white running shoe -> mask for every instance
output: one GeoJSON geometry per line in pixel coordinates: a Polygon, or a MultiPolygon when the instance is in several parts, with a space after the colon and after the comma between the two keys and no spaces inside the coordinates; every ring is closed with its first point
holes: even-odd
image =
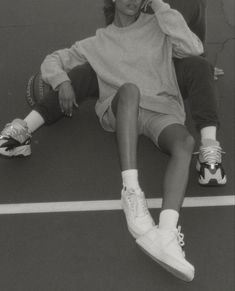
{"type": "Polygon", "coordinates": [[[184,235],[180,232],[181,228],[170,230],[165,230],[159,229],[157,225],[151,230],[147,233],[137,239],[136,241],[143,251],[164,268],[174,275],[178,278],[185,281],[189,282],[193,280],[195,271],[194,266],[189,263],[185,258],[184,250],[183,252],[182,247],[184,244],[184,235]]]}
{"type": "Polygon", "coordinates": [[[31,135],[29,132],[27,125],[25,121],[20,119],[15,119],[10,123],[6,124],[5,128],[3,130],[0,135],[0,155],[7,157],[25,156],[29,156],[31,153],[31,135]]]}
{"type": "Polygon", "coordinates": [[[122,207],[124,211],[126,217],[128,229],[135,239],[136,238],[142,235],[147,232],[152,228],[153,228],[155,224],[151,215],[148,209],[146,200],[144,194],[141,190],[137,191],[130,189],[123,188],[121,195],[121,199],[122,207]]]}
{"type": "Polygon", "coordinates": [[[226,175],[224,169],[222,165],[222,156],[223,152],[218,141],[216,141],[209,139],[204,139],[202,144],[199,149],[198,156],[196,167],[197,170],[199,174],[199,178],[198,181],[200,185],[207,186],[218,186],[225,185],[227,181],[226,175]]]}

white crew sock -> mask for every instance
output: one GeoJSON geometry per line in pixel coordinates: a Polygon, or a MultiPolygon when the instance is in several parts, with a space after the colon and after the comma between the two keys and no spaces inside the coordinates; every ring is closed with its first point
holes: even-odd
{"type": "Polygon", "coordinates": [[[37,129],[43,125],[44,125],[45,122],[43,118],[37,111],[33,110],[33,112],[32,110],[24,120],[27,124],[28,128],[30,132],[31,133],[32,133],[37,130],[37,129]]]}
{"type": "Polygon", "coordinates": [[[122,171],[121,176],[122,174],[123,186],[126,187],[128,189],[139,190],[140,188],[138,180],[138,170],[136,169],[132,169],[128,170],[122,171]]]}
{"type": "Polygon", "coordinates": [[[201,142],[202,147],[216,146],[220,146],[220,143],[218,141],[211,139],[203,139],[201,142]]]}
{"type": "Polygon", "coordinates": [[[177,227],[179,217],[179,213],[175,210],[171,209],[166,209],[161,211],[159,219],[159,229],[164,229],[166,230],[178,228],[177,227]]]}
{"type": "Polygon", "coordinates": [[[216,126],[209,126],[202,128],[200,132],[201,134],[201,141],[205,139],[216,140],[216,134],[217,130],[216,126]]]}

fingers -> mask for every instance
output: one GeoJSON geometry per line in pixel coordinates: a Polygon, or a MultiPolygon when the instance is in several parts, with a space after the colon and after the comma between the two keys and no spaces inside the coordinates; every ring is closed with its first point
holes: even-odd
{"type": "Polygon", "coordinates": [[[72,117],[73,105],[73,104],[72,100],[63,99],[62,102],[62,106],[61,106],[62,111],[66,117],[72,117]]]}
{"type": "Polygon", "coordinates": [[[59,95],[59,102],[61,110],[62,113],[67,117],[71,117],[72,115],[72,108],[73,104],[70,100],[70,99],[62,97],[64,96],[60,94],[59,95]]]}
{"type": "Polygon", "coordinates": [[[76,97],[72,87],[70,83],[62,83],[62,84],[59,89],[59,93],[58,98],[59,96],[59,102],[62,113],[67,117],[72,117],[73,111],[73,106],[78,107],[78,105],[76,102],[76,97]]]}
{"type": "Polygon", "coordinates": [[[67,117],[72,117],[73,111],[73,107],[74,105],[77,109],[79,107],[76,101],[76,99],[73,100],[72,98],[70,99],[63,98],[59,98],[60,107],[62,112],[67,117]]]}
{"type": "Polygon", "coordinates": [[[214,80],[218,80],[218,76],[219,77],[224,75],[224,70],[216,67],[214,69],[214,80]]]}
{"type": "Polygon", "coordinates": [[[214,73],[217,77],[218,76],[224,75],[224,70],[216,67],[214,69],[214,73]]]}
{"type": "Polygon", "coordinates": [[[77,109],[79,106],[76,101],[76,99],[74,99],[73,104],[77,109]]]}
{"type": "Polygon", "coordinates": [[[148,11],[147,10],[148,5],[152,2],[149,0],[144,0],[142,4],[141,9],[143,9],[144,12],[148,11]]]}

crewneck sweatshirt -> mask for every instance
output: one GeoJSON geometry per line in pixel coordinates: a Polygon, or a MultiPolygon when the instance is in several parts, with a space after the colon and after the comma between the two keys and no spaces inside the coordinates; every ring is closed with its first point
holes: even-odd
{"type": "Polygon", "coordinates": [[[125,27],[118,27],[113,24],[97,30],[95,36],[90,37],[75,43],[71,48],[67,49],[59,50],[47,56],[41,66],[42,77],[44,81],[48,83],[56,90],[59,85],[65,81],[69,81],[68,72],[74,67],[89,62],[96,73],[98,79],[100,96],[96,104],[96,112],[102,124],[102,119],[118,89],[125,83],[132,83],[138,86],[141,94],[140,107],[156,112],[176,115],[183,123],[185,119],[185,114],[183,102],[178,86],[172,58],[181,58],[203,54],[203,45],[197,36],[188,27],[183,17],[177,10],[171,9],[169,5],[160,0],[152,0],[152,7],[155,13],[152,15],[141,13],[136,21],[130,25],[125,27]]]}

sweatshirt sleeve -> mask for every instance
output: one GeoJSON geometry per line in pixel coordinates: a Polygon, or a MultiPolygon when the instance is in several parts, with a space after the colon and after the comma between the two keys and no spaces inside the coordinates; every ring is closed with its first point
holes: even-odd
{"type": "Polygon", "coordinates": [[[151,5],[158,20],[160,26],[162,30],[170,39],[172,43],[173,47],[173,56],[178,58],[182,58],[195,55],[200,55],[204,52],[203,45],[199,38],[190,30],[186,22],[181,14],[176,10],[170,8],[169,4],[165,3],[161,0],[153,0],[151,5]]]}
{"type": "Polygon", "coordinates": [[[54,90],[62,83],[65,81],[70,81],[70,80],[67,74],[70,70],[76,66],[84,63],[87,61],[85,56],[82,52],[83,50],[81,46],[80,42],[76,42],[72,47],[56,51],[49,55],[47,55],[41,65],[41,70],[42,78],[44,81],[52,86],[54,90]]]}

